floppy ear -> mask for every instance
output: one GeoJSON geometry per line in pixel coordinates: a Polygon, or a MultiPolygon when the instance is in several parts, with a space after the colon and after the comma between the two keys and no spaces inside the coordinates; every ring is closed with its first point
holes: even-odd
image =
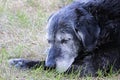
{"type": "MultiPolygon", "coordinates": [[[[96,49],[97,40],[99,36],[100,30],[100,28],[94,18],[95,17],[92,17],[89,13],[87,14],[83,14],[81,15],[81,13],[79,10],[80,14],[78,14],[78,10],[76,14],[82,16],[78,16],[77,17],[76,24],[75,22],[74,30],[78,38],[81,40],[84,47],[86,51],[92,51],[95,47],[96,49]]],[[[84,13],[86,13],[85,11],[84,13]]]]}

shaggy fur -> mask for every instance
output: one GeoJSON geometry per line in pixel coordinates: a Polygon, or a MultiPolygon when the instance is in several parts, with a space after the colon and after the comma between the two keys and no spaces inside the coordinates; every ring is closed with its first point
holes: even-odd
{"type": "MultiPolygon", "coordinates": [[[[111,71],[111,69],[115,72],[119,70],[120,68],[120,7],[119,0],[98,0],[90,1],[86,3],[82,3],[78,0],[76,1],[75,1],[69,5],[61,9],[50,17],[48,21],[48,41],[50,45],[49,52],[48,54],[45,62],[43,62],[45,68],[56,68],[57,71],[62,72],[71,72],[71,70],[78,71],[80,71],[80,76],[84,76],[89,75],[96,76],[98,71],[99,70],[100,70],[105,74],[111,71]]],[[[25,68],[29,68],[34,66],[37,64],[41,65],[41,62],[24,60],[25,59],[10,59],[10,64],[17,66],[15,67],[25,68]]]]}

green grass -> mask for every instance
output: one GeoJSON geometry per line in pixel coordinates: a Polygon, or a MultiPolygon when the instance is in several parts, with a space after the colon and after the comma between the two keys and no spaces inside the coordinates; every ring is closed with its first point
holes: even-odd
{"type": "Polygon", "coordinates": [[[23,58],[35,60],[45,60],[46,55],[45,53],[48,46],[47,42],[44,36],[46,35],[46,23],[49,16],[57,10],[62,7],[66,5],[72,1],[73,0],[0,0],[0,80],[94,80],[119,80],[120,78],[119,74],[117,77],[114,73],[111,78],[112,70],[111,71],[110,76],[107,77],[103,77],[101,72],[99,70],[99,77],[96,78],[90,77],[81,78],[77,75],[73,73],[68,75],[66,74],[62,74],[58,73],[54,70],[50,71],[44,71],[42,67],[38,68],[39,69],[24,70],[20,70],[13,67],[10,67],[8,63],[8,60],[12,58],[23,58]]]}

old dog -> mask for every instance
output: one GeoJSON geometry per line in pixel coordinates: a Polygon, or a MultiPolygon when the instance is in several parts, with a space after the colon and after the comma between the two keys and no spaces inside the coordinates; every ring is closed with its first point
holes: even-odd
{"type": "Polygon", "coordinates": [[[59,72],[71,72],[71,70],[78,71],[79,71],[81,76],[91,75],[93,76],[97,75],[97,70],[101,70],[105,73],[111,72],[110,71],[112,67],[113,72],[114,71],[118,71],[120,68],[120,7],[119,0],[91,0],[87,2],[81,3],[81,0],[77,0],[67,6],[64,7],[55,13],[50,16],[48,20],[48,26],[47,24],[48,29],[47,33],[48,39],[47,37],[48,42],[50,45],[49,51],[48,53],[45,61],[34,61],[23,59],[11,59],[9,62],[10,64],[20,68],[30,68],[36,66],[34,65],[39,65],[43,64],[45,68],[53,68],[57,70],[59,72]]]}

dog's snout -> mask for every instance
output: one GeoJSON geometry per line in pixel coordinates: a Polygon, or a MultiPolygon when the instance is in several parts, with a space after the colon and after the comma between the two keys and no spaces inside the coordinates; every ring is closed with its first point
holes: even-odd
{"type": "Polygon", "coordinates": [[[58,51],[59,52],[60,52],[59,49],[60,48],[58,48],[54,45],[49,49],[48,53],[45,63],[46,68],[47,67],[54,68],[56,67],[56,59],[59,55],[58,51]]]}

